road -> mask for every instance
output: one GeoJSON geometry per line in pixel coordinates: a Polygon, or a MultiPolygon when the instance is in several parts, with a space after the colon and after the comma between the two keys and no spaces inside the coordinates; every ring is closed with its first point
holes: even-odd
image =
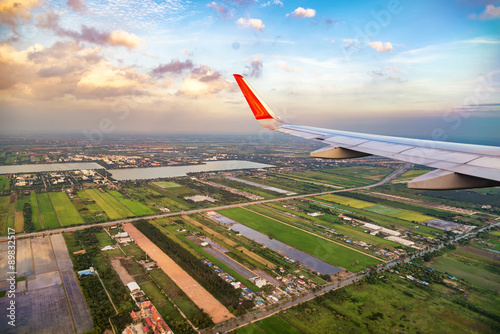
{"type": "MultiPolygon", "coordinates": [[[[42,236],[85,229],[91,227],[98,226],[102,227],[125,223],[129,223],[143,219],[145,220],[184,215],[200,213],[219,210],[268,203],[318,196],[322,195],[366,189],[378,186],[389,182],[400,176],[410,168],[411,164],[408,163],[400,167],[382,180],[373,184],[360,187],[350,188],[317,193],[282,197],[274,199],[262,200],[236,204],[185,211],[131,218],[87,225],[83,225],[50,230],[30,233],[22,233],[16,234],[16,239],[22,238],[42,236]]],[[[7,236],[0,237],[0,242],[6,241],[8,240],[7,236]]]]}

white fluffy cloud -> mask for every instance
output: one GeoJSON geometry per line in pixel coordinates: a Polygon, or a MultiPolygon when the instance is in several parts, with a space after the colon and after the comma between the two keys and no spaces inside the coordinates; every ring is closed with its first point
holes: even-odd
{"type": "Polygon", "coordinates": [[[316,13],[316,10],[308,8],[309,9],[305,9],[301,7],[299,7],[292,12],[292,16],[299,18],[308,18],[315,17],[316,13]]]}
{"type": "Polygon", "coordinates": [[[263,31],[263,30],[265,27],[264,23],[261,21],[263,20],[250,18],[249,19],[239,18],[236,23],[241,27],[244,28],[251,28],[257,31],[263,31]]]}
{"type": "Polygon", "coordinates": [[[376,41],[366,44],[379,52],[389,52],[394,49],[394,48],[390,42],[382,43],[384,42],[379,41],[376,41]]]}

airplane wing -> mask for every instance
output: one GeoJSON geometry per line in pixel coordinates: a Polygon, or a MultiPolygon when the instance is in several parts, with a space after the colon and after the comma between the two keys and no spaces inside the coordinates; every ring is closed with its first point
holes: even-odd
{"type": "Polygon", "coordinates": [[[272,130],[324,143],[328,146],[310,153],[311,157],[331,159],[342,159],[353,158],[371,155],[376,155],[427,166],[437,169],[408,182],[408,188],[441,190],[450,189],[461,189],[500,186],[500,147],[454,143],[387,136],[344,131],[288,124],[282,121],[265,103],[241,75],[233,74],[255,117],[263,126],[272,130]]]}

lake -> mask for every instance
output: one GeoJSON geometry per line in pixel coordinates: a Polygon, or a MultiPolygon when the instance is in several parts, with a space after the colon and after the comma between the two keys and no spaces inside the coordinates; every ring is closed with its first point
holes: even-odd
{"type": "Polygon", "coordinates": [[[155,179],[159,178],[176,177],[185,176],[189,173],[233,170],[262,168],[275,167],[272,165],[240,160],[222,160],[220,161],[208,161],[203,164],[198,165],[180,166],[157,167],[141,168],[113,169],[107,171],[111,173],[113,178],[119,181],[131,180],[155,179]]]}

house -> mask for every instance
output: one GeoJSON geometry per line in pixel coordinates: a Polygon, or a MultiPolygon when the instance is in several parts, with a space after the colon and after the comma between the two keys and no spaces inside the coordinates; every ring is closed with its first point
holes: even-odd
{"type": "Polygon", "coordinates": [[[111,250],[116,248],[112,246],[107,245],[109,246],[105,246],[105,247],[100,250],[102,251],[106,251],[111,250]]]}
{"type": "Polygon", "coordinates": [[[134,322],[138,320],[139,318],[136,312],[132,311],[130,314],[131,317],[134,322]]]}
{"type": "Polygon", "coordinates": [[[131,292],[133,292],[139,290],[140,290],[140,289],[139,285],[135,282],[131,282],[127,284],[127,286],[131,292]]]}

